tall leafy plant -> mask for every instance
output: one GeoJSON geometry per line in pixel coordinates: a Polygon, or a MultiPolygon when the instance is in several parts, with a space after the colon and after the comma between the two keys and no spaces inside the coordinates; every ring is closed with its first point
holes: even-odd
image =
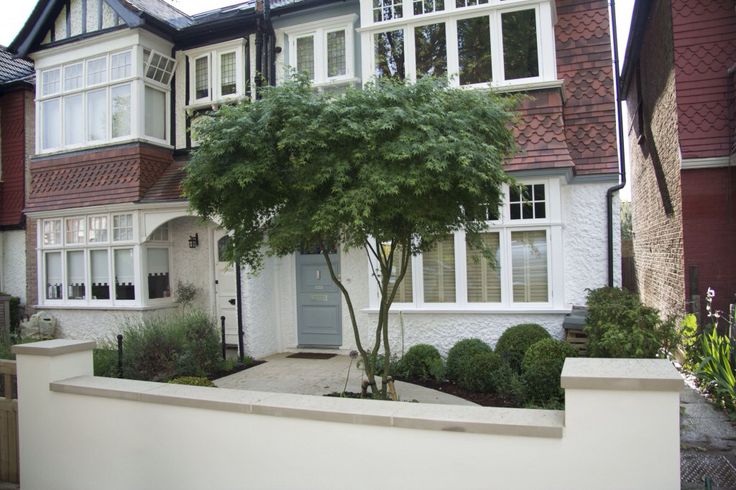
{"type": "Polygon", "coordinates": [[[456,230],[463,229],[471,245],[484,249],[480,234],[487,227],[481,216],[500,205],[502,184],[510,181],[501,166],[513,149],[511,125],[516,100],[484,92],[450,88],[446,81],[424,77],[414,85],[384,79],[336,97],[314,91],[306,80],[298,78],[283,85],[266,89],[261,100],[232,107],[226,105],[197,128],[201,144],[188,165],[184,188],[193,209],[206,218],[215,218],[233,233],[226,252],[229,258],[258,270],[265,254],[284,256],[318,244],[333,280],[344,297],[355,339],[372,393],[385,397],[392,363],[383,362],[379,389],[376,368],[378,358],[392,359],[388,336],[389,310],[396,297],[412,256],[431,249],[439,240],[456,230]],[[367,253],[381,298],[372,339],[364,340],[348,288],[335,270],[330,251],[338,246],[345,252],[354,248],[367,253]]]}

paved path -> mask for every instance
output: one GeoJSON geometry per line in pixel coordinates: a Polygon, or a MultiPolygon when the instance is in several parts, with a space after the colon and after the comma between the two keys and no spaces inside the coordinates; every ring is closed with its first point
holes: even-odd
{"type": "MultiPolygon", "coordinates": [[[[346,378],[351,359],[345,355],[338,355],[329,359],[302,359],[286,358],[291,353],[281,353],[267,357],[264,364],[215,380],[215,384],[219,387],[237,389],[245,389],[259,391],[315,395],[319,396],[331,393],[344,391],[346,378]]],[[[475,403],[439,391],[408,383],[397,381],[395,385],[400,401],[416,401],[424,403],[459,405],[476,405],[475,403]]],[[[346,392],[360,392],[363,372],[355,366],[357,361],[353,361],[346,392]]]]}

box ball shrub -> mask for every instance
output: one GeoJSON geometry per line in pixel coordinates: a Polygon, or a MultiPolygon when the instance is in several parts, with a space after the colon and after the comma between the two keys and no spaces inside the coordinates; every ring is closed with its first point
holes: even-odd
{"type": "Polygon", "coordinates": [[[527,350],[532,345],[540,340],[550,338],[550,333],[540,325],[531,323],[526,324],[520,324],[509,328],[502,334],[497,343],[495,350],[501,357],[506,362],[514,369],[518,372],[521,372],[523,358],[527,350]]]}
{"type": "Polygon", "coordinates": [[[449,350],[446,365],[446,375],[448,380],[458,383],[460,374],[464,369],[462,365],[471,361],[472,357],[477,354],[487,352],[492,352],[491,348],[488,344],[477,338],[465,339],[459,341],[449,350]]]}
{"type": "Polygon", "coordinates": [[[425,381],[432,380],[440,381],[444,379],[445,371],[443,360],[438,350],[433,346],[426,344],[418,344],[411,347],[399,361],[396,370],[396,374],[404,379],[425,381]]]}
{"type": "Polygon", "coordinates": [[[573,347],[565,342],[549,338],[538,341],[527,350],[522,363],[522,377],[525,387],[525,398],[527,402],[543,404],[552,401],[562,401],[564,393],[560,385],[560,377],[564,362],[567,357],[576,357],[577,353],[573,347]]]}
{"type": "Polygon", "coordinates": [[[466,390],[475,392],[492,393],[496,391],[496,384],[495,379],[497,371],[501,368],[503,363],[500,357],[494,351],[487,351],[483,352],[479,352],[468,358],[469,362],[462,362],[460,365],[457,385],[466,390]]]}

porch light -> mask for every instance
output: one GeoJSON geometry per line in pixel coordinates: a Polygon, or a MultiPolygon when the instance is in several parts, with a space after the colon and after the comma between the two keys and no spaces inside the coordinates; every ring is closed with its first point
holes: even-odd
{"type": "Polygon", "coordinates": [[[194,237],[190,235],[188,240],[189,248],[193,249],[198,247],[199,243],[198,237],[198,233],[195,233],[194,237]]]}

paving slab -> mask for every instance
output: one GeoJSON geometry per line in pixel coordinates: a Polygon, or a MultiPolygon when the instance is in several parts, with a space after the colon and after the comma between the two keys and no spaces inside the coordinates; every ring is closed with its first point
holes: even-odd
{"type": "MultiPolygon", "coordinates": [[[[216,386],[226,388],[284,393],[292,393],[321,396],[326,394],[345,391],[352,392],[360,392],[364,374],[347,355],[338,354],[329,359],[309,359],[289,358],[290,352],[277,354],[264,358],[265,363],[237,373],[215,380],[216,386]]],[[[414,401],[422,403],[457,405],[477,405],[472,402],[443,392],[405,382],[397,381],[395,385],[400,401],[414,401]]]]}

